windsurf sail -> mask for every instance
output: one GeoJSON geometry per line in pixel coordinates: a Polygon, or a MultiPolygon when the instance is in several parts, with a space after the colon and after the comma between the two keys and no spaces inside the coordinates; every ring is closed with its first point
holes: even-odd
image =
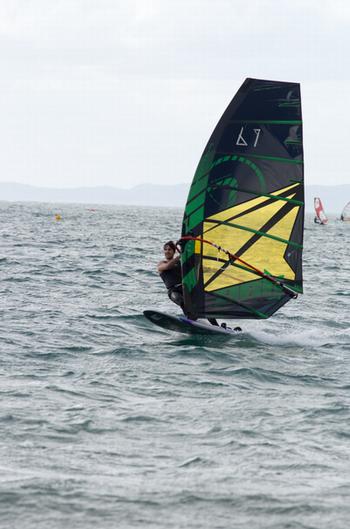
{"type": "Polygon", "coordinates": [[[300,85],[296,83],[269,81],[248,78],[237,92],[214,130],[200,160],[190,188],[184,215],[181,241],[182,251],[181,256],[185,310],[190,316],[225,318],[267,318],[293,297],[302,292],[302,254],[304,211],[303,154],[300,85]]]}
{"type": "Polygon", "coordinates": [[[315,196],[314,200],[315,218],[315,223],[323,224],[323,225],[328,223],[328,219],[324,211],[322,202],[320,198],[315,196]]]}
{"type": "Polygon", "coordinates": [[[340,219],[343,221],[350,222],[350,202],[348,202],[345,206],[342,212],[340,219]]]}

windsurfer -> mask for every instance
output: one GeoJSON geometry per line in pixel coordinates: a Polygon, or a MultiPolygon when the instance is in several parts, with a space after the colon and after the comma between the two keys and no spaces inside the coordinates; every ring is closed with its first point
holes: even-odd
{"type": "MultiPolygon", "coordinates": [[[[158,272],[168,291],[168,296],[173,302],[181,307],[185,314],[182,281],[180,256],[176,255],[177,249],[175,243],[172,241],[167,241],[163,247],[165,259],[161,260],[158,264],[158,272]]],[[[215,318],[208,318],[208,321],[213,325],[219,326],[215,318]]],[[[187,315],[191,319],[195,319],[188,315],[187,315]]]]}
{"type": "Polygon", "coordinates": [[[168,290],[168,296],[174,303],[184,308],[184,304],[182,286],[181,265],[180,260],[180,256],[176,255],[176,247],[174,241],[167,241],[163,247],[165,259],[161,260],[158,264],[158,272],[165,285],[168,290]]]}

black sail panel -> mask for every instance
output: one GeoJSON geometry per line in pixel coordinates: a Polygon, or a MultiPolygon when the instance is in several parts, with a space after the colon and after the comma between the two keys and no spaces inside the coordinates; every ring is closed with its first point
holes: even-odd
{"type": "Polygon", "coordinates": [[[291,298],[291,292],[302,293],[302,253],[304,210],[303,155],[300,86],[296,83],[246,79],[222,116],[210,138],[198,165],[189,193],[184,215],[182,233],[183,242],[182,265],[185,306],[187,312],[198,317],[249,318],[268,318],[291,298]],[[215,245],[227,251],[219,251],[215,245]]]}

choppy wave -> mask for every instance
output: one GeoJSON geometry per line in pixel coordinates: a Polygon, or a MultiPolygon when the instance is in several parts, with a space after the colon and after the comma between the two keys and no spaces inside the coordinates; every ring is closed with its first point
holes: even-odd
{"type": "Polygon", "coordinates": [[[142,310],[153,307],[176,314],[155,271],[164,240],[178,237],[182,211],[173,209],[88,206],[2,203],[0,210],[0,267],[1,271],[0,368],[1,382],[0,445],[0,526],[30,529],[143,527],[176,528],[271,528],[344,529],[350,522],[348,495],[350,423],[349,227],[332,221],[326,226],[315,226],[310,218],[306,219],[305,242],[304,295],[286,305],[269,321],[244,321],[242,333],[227,341],[204,337],[185,337],[153,326],[143,318],[142,310]],[[54,220],[57,212],[63,220],[54,220]]]}

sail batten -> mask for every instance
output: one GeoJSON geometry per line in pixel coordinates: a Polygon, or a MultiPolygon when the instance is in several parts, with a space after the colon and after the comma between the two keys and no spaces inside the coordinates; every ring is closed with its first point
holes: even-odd
{"type": "Polygon", "coordinates": [[[299,84],[251,79],[247,79],[227,108],[210,138],[200,161],[191,186],[184,216],[182,234],[183,246],[182,261],[185,311],[198,317],[247,318],[267,318],[302,290],[302,252],[304,209],[302,124],[299,84]],[[223,250],[227,256],[219,255],[223,250]]]}
{"type": "MultiPolygon", "coordinates": [[[[296,247],[297,248],[302,248],[302,245],[298,244],[291,240],[287,240],[276,236],[271,235],[265,232],[257,230],[255,230],[251,228],[234,223],[226,221],[221,221],[217,224],[222,224],[242,230],[244,230],[258,235],[262,237],[267,237],[277,241],[285,244],[289,244],[296,247]]],[[[209,219],[205,222],[213,223],[216,223],[215,219],[209,219]]],[[[208,230],[204,232],[207,233],[208,230]]]]}
{"type": "Polygon", "coordinates": [[[237,123],[258,124],[272,124],[279,125],[277,124],[290,125],[301,125],[303,121],[299,120],[256,120],[240,119],[238,120],[230,120],[230,123],[237,123]]]}
{"type": "MultiPolygon", "coordinates": [[[[265,193],[258,193],[249,189],[239,188],[235,186],[226,185],[222,185],[221,188],[224,189],[224,188],[233,190],[257,196],[261,196],[269,198],[273,200],[279,200],[291,203],[297,205],[302,206],[305,204],[298,200],[291,198],[285,197],[281,195],[276,195],[265,193]]],[[[194,199],[203,194],[203,190],[193,196],[188,200],[188,204],[194,200],[194,199]]],[[[215,184],[215,187],[221,184],[217,181],[215,184]]]]}
{"type": "MultiPolygon", "coordinates": [[[[260,160],[264,160],[277,161],[283,163],[302,165],[303,165],[303,160],[295,159],[290,159],[286,157],[278,156],[280,157],[268,155],[260,155],[252,153],[250,153],[249,156],[251,158],[255,158],[260,160]]],[[[228,156],[230,155],[226,152],[221,151],[217,153],[221,156],[228,156]]],[[[229,157],[228,159],[223,161],[229,161],[229,157]]],[[[239,155],[235,155],[238,157],[239,159],[239,155]]],[[[300,145],[302,144],[297,144],[300,145]]]]}

